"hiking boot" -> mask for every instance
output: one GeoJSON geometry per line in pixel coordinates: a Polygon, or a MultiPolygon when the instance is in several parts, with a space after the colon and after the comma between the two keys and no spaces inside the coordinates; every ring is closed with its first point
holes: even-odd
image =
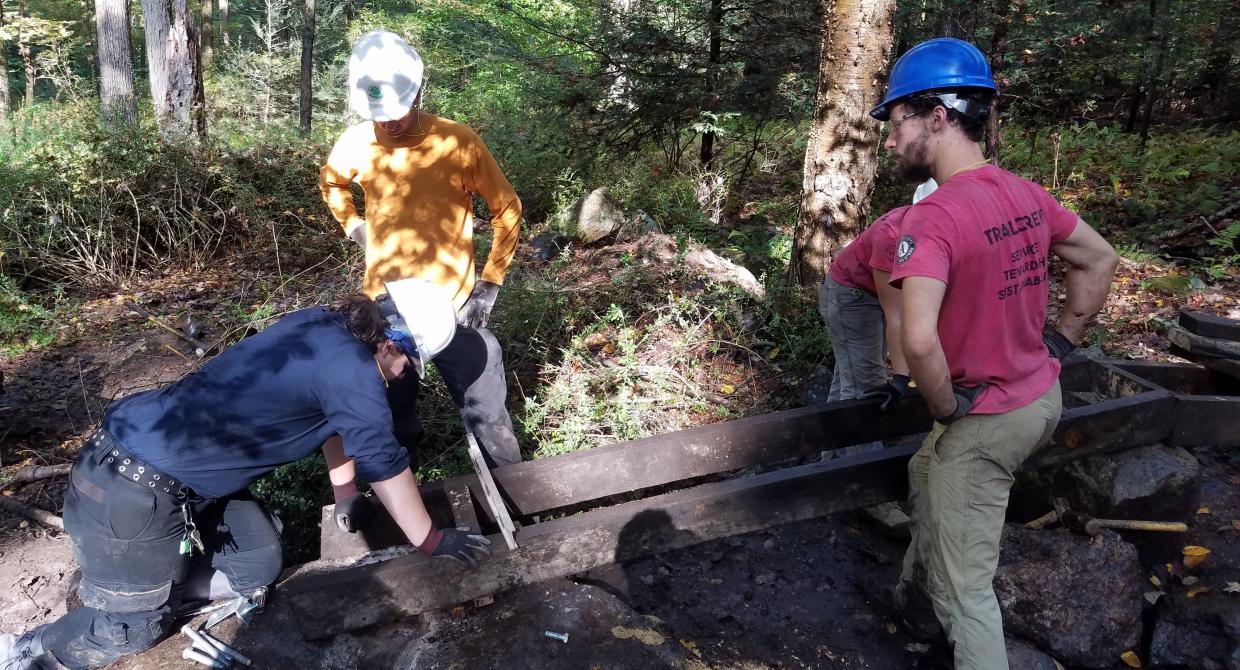
{"type": "Polygon", "coordinates": [[[921,589],[900,582],[892,591],[892,601],[896,611],[899,625],[909,636],[921,642],[930,642],[945,635],[942,627],[935,614],[929,598],[921,589]]]}
{"type": "Polygon", "coordinates": [[[0,670],[59,670],[63,667],[51,655],[43,650],[42,637],[43,626],[39,626],[20,636],[0,632],[0,670]]]}

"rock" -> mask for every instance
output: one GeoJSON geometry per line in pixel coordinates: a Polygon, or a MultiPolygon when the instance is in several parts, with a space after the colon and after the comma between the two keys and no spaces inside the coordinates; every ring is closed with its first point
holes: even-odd
{"type": "Polygon", "coordinates": [[[1022,640],[1006,639],[1006,645],[1010,670],[1063,670],[1052,657],[1026,642],[1022,640]]]}
{"type": "Polygon", "coordinates": [[[1021,513],[1036,516],[1052,509],[1054,496],[1063,496],[1072,508],[1103,518],[1154,520],[1183,520],[1191,518],[1197,508],[1200,497],[1200,463],[1184,448],[1152,445],[1113,454],[1074,461],[1060,468],[1046,469],[1021,476],[1020,492],[1012,495],[1023,498],[1019,507],[1021,513]]]}
{"type": "Polygon", "coordinates": [[[1034,530],[1010,523],[1005,527],[994,588],[1002,609],[1006,632],[1034,643],[1064,664],[1086,668],[1112,668],[1122,652],[1137,648],[1141,635],[1143,576],[1136,549],[1109,529],[1094,539],[1076,535],[1066,530],[1034,530]]]}
{"type": "Polygon", "coordinates": [[[671,265],[682,259],[685,268],[718,283],[736,285],[757,300],[765,300],[765,288],[749,270],[717,255],[712,251],[700,245],[690,242],[687,249],[682,252],[675,240],[664,234],[652,232],[642,236],[636,243],[638,253],[645,260],[663,265],[671,265]]]}
{"type": "Polygon", "coordinates": [[[1190,600],[1182,595],[1166,595],[1159,609],[1150,643],[1148,667],[1182,670],[1240,670],[1240,607],[1235,603],[1233,595],[1206,593],[1190,600]]]}
{"type": "Polygon", "coordinates": [[[570,241],[569,237],[553,232],[544,232],[534,237],[530,243],[534,251],[534,257],[541,261],[549,261],[559,256],[570,241]]]}
{"type": "Polygon", "coordinates": [[[627,219],[626,214],[610,197],[607,187],[601,187],[585,195],[570,207],[558,213],[557,221],[562,229],[569,231],[584,244],[589,244],[608,236],[627,219]]]}

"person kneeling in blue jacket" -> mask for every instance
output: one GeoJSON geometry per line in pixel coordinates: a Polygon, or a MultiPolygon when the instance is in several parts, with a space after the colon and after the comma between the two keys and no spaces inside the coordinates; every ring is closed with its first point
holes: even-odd
{"type": "Polygon", "coordinates": [[[80,591],[83,606],[18,637],[0,633],[0,667],[24,670],[99,668],[120,657],[148,649],[169,633],[181,604],[207,598],[244,597],[258,608],[282,569],[278,521],[247,491],[250,484],[279,466],[307,457],[337,435],[358,474],[366,479],[411,543],[424,553],[475,565],[489,552],[487,539],[452,528],[435,529],[421,498],[406,450],[397,443],[386,391],[388,383],[414,369],[418,371],[451,340],[457,322],[451,298],[427,281],[408,279],[387,284],[388,293],[372,300],[359,293],[331,305],[296,311],[264,331],[242,341],[171,386],[130,396],[113,404],[76,459],[64,505],[64,519],[82,575],[80,591]]]}

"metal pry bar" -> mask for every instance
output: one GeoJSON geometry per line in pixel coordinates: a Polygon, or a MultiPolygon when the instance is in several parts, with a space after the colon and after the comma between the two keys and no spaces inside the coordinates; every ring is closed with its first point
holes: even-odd
{"type": "Polygon", "coordinates": [[[516,529],[503,499],[500,495],[477,441],[471,431],[466,430],[465,434],[467,439],[469,456],[479,477],[480,484],[489,507],[499,526],[509,550],[514,550],[519,547],[514,537],[516,529]]]}

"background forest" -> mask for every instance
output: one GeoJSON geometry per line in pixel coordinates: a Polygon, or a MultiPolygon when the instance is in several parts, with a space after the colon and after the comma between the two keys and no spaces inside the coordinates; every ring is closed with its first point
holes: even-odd
{"type": "MultiPolygon", "coordinates": [[[[880,17],[873,29],[856,30],[851,47],[877,57],[867,80],[880,89],[888,61],[923,39],[948,35],[973,41],[990,57],[1002,94],[988,146],[998,163],[1046,186],[1108,236],[1131,262],[1154,264],[1137,279],[1159,306],[1236,284],[1240,231],[1233,214],[1240,190],[1238,0],[898,0],[836,0],[828,3],[755,0],[94,0],[0,0],[0,346],[13,360],[84,338],[121,332],[89,320],[90,305],[132,299],[224,346],[292,309],[312,305],[356,287],[362,262],[318,198],[317,171],[336,137],[352,121],[345,109],[346,62],[352,40],[379,26],[405,35],[427,61],[427,109],[469,124],[485,139],[525,204],[524,240],[540,235],[534,254],[524,247],[497,306],[495,324],[509,361],[513,407],[527,450],[543,456],[792,404],[828,357],[829,344],[815,306],[815,288],[828,256],[876,215],[908,200],[912,188],[892,179],[875,122],[849,164],[859,186],[839,194],[831,221],[809,215],[806,172],[819,124],[833,115],[826,97],[851,61],[841,35],[859,12],[880,17]],[[673,266],[701,246],[748,269],[762,285],[762,300],[729,285],[695,280],[674,266],[667,279],[642,266],[635,245],[576,249],[561,212],[599,186],[644,230],[658,230],[676,242],[673,266]],[[820,224],[828,228],[824,247],[806,243],[820,224]]],[[[424,478],[464,466],[448,400],[437,396],[426,413],[442,422],[423,460],[424,478]]],[[[1126,314],[1095,333],[1095,343],[1107,347],[1136,317],[1126,314]]],[[[277,477],[268,495],[303,495],[299,486],[282,488],[277,477]]]]}

